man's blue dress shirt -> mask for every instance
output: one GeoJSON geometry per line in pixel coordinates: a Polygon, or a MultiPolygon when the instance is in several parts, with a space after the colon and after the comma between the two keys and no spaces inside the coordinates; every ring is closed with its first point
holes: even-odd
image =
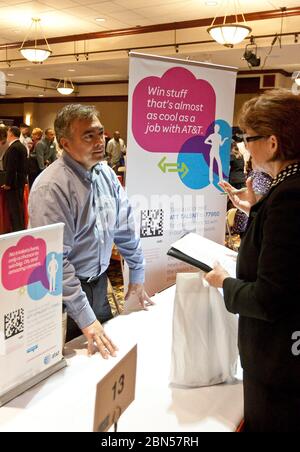
{"type": "Polygon", "coordinates": [[[130,268],[130,283],[144,283],[144,259],[139,237],[135,230],[134,217],[129,201],[114,172],[107,165],[100,163],[95,166],[92,171],[88,171],[71,157],[68,153],[64,152],[62,157],[49,166],[36,180],[31,190],[29,200],[29,207],[30,227],[36,227],[61,222],[65,223],[64,234],[64,248],[63,301],[67,308],[67,312],[77,323],[81,329],[93,323],[96,318],[83,291],[79,280],[99,275],[107,271],[114,242],[130,268]]]}

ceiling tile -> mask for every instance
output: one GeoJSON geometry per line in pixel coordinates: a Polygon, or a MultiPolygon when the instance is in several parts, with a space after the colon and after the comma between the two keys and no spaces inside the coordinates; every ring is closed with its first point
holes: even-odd
{"type": "Polygon", "coordinates": [[[120,5],[118,5],[115,3],[110,1],[106,1],[102,2],[97,1],[96,3],[89,5],[89,7],[95,10],[100,14],[102,13],[105,14],[109,14],[113,12],[120,12],[124,10],[127,10],[127,8],[120,7],[120,5]]]}
{"type": "Polygon", "coordinates": [[[112,13],[111,16],[113,18],[132,26],[140,25],[140,23],[144,18],[142,15],[134,13],[133,11],[120,11],[116,14],[112,13]]]}
{"type": "Polygon", "coordinates": [[[46,5],[50,6],[52,8],[59,9],[59,10],[64,8],[75,7],[79,4],[72,0],[40,0],[39,2],[46,5]]]}
{"type": "Polygon", "coordinates": [[[105,3],[108,1],[106,0],[101,0],[103,1],[99,0],[75,0],[76,3],[87,6],[87,5],[91,5],[97,3],[102,4],[100,3],[105,3]]]}
{"type": "Polygon", "coordinates": [[[184,5],[187,2],[184,0],[150,0],[150,3],[149,0],[116,0],[113,2],[123,7],[125,7],[129,9],[137,9],[145,7],[149,7],[159,5],[163,6],[177,3],[184,5]]]}
{"type": "Polygon", "coordinates": [[[63,9],[62,11],[66,14],[68,14],[78,16],[82,18],[96,17],[97,15],[95,11],[95,10],[92,9],[87,7],[82,6],[78,6],[76,7],[63,9]]]}

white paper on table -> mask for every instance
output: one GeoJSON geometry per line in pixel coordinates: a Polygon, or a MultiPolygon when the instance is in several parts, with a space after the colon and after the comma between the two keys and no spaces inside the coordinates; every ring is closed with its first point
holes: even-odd
{"type": "Polygon", "coordinates": [[[213,268],[215,262],[217,261],[224,267],[231,277],[236,278],[236,268],[237,252],[199,235],[194,233],[189,233],[181,239],[172,244],[172,247],[181,252],[213,268]]]}

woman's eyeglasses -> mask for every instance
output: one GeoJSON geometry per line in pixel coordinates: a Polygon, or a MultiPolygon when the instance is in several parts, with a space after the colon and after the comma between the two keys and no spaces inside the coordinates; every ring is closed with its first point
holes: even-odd
{"type": "Polygon", "coordinates": [[[258,135],[254,136],[249,136],[246,134],[242,134],[241,133],[240,138],[242,138],[245,145],[247,148],[248,143],[251,142],[259,140],[264,138],[268,138],[269,136],[258,135]]]}

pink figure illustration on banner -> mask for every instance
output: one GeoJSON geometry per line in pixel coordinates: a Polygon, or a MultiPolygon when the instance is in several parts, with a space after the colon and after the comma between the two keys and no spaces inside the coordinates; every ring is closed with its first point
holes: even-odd
{"type": "Polygon", "coordinates": [[[214,127],[214,132],[208,136],[204,142],[206,144],[211,145],[210,155],[209,176],[209,180],[212,185],[214,181],[214,174],[213,169],[214,165],[214,161],[216,161],[218,168],[219,177],[219,181],[223,181],[223,173],[222,164],[220,156],[220,149],[228,138],[229,137],[225,137],[222,141],[222,137],[219,132],[221,127],[216,123],[214,127]]]}

